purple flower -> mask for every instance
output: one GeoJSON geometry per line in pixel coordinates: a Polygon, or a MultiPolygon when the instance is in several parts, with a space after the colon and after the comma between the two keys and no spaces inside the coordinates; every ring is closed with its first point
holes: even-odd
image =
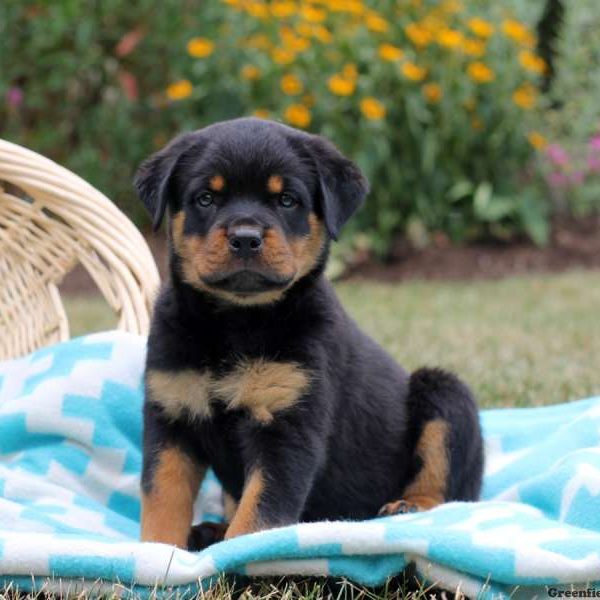
{"type": "Polygon", "coordinates": [[[600,134],[596,134],[590,139],[589,144],[591,149],[596,151],[600,151],[600,134]]]}
{"type": "Polygon", "coordinates": [[[585,173],[581,170],[577,170],[572,173],[570,179],[571,183],[576,184],[574,185],[579,185],[583,183],[585,179],[585,173]]]}
{"type": "Polygon", "coordinates": [[[559,166],[564,166],[569,163],[569,158],[567,153],[563,147],[558,144],[551,144],[547,149],[547,154],[550,160],[554,165],[559,166]]]}
{"type": "Polygon", "coordinates": [[[587,164],[588,168],[591,172],[600,173],[600,155],[595,155],[593,154],[589,156],[587,160],[587,164]]]}
{"type": "Polygon", "coordinates": [[[552,187],[557,188],[566,187],[569,183],[569,179],[567,175],[563,173],[559,172],[553,172],[548,175],[548,181],[552,187]]]}
{"type": "Polygon", "coordinates": [[[22,89],[18,87],[12,87],[7,90],[6,95],[6,101],[8,105],[12,108],[17,108],[23,103],[24,95],[22,89]]]}

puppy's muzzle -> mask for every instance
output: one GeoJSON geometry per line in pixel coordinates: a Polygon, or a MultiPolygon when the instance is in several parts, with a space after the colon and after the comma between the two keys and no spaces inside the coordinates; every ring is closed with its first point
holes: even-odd
{"type": "Polygon", "coordinates": [[[230,250],[235,257],[242,259],[249,259],[260,253],[263,245],[263,229],[256,226],[242,225],[229,227],[227,231],[228,242],[230,250]]]}

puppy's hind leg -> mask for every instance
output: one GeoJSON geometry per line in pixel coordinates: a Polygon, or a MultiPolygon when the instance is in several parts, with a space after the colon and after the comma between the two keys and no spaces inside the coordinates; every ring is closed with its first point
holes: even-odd
{"type": "Polygon", "coordinates": [[[411,375],[407,400],[408,434],[413,467],[409,481],[403,490],[401,498],[386,504],[381,508],[379,514],[384,515],[427,510],[447,501],[456,500],[477,500],[480,491],[483,468],[483,446],[476,403],[470,391],[460,380],[450,373],[437,369],[420,369],[411,375]]]}

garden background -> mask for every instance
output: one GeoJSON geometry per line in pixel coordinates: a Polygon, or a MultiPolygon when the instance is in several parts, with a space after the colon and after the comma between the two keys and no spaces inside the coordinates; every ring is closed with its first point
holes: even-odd
{"type": "MultiPolygon", "coordinates": [[[[164,239],[149,234],[147,217],[130,184],[139,162],[182,130],[198,128],[219,119],[248,115],[276,119],[329,137],[361,165],[371,180],[373,191],[336,248],[330,273],[347,277],[337,287],[350,312],[407,367],[437,363],[460,371],[476,390],[482,406],[558,402],[600,392],[594,357],[599,355],[600,237],[600,9],[596,0],[563,1],[555,0],[378,0],[235,0],[139,2],[65,0],[9,2],[0,4],[0,136],[45,154],[76,172],[110,197],[147,235],[160,267],[164,267],[164,239]]],[[[80,272],[66,281],[75,333],[110,326],[114,321],[80,272]]]]}

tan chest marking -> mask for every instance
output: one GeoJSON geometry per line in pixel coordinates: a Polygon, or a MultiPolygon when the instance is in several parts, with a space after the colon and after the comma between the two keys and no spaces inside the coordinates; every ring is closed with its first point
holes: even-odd
{"type": "Polygon", "coordinates": [[[173,419],[177,419],[187,412],[191,419],[202,419],[211,416],[210,397],[210,384],[211,380],[209,374],[190,369],[178,371],[162,371],[150,370],[146,375],[146,385],[152,400],[163,408],[166,414],[173,419]]]}
{"type": "Polygon", "coordinates": [[[162,406],[169,417],[176,419],[187,413],[192,420],[211,417],[211,399],[219,400],[225,403],[228,409],[247,409],[256,421],[267,423],[272,421],[276,413],[294,405],[309,387],[310,377],[298,364],[259,360],[243,361],[224,377],[218,378],[211,374],[188,369],[177,372],[149,371],[146,377],[146,383],[152,400],[162,406]]]}
{"type": "Polygon", "coordinates": [[[229,409],[247,408],[256,420],[265,423],[271,422],[276,413],[295,404],[309,386],[309,378],[306,372],[298,365],[294,363],[286,363],[258,360],[243,362],[229,374],[223,378],[214,381],[212,389],[216,397],[224,401],[229,409]]]}

